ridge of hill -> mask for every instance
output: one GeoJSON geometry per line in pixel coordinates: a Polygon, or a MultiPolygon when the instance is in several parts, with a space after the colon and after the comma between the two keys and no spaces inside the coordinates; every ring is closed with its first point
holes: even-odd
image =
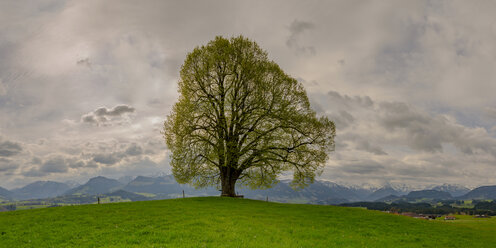
{"type": "Polygon", "coordinates": [[[463,199],[480,199],[478,200],[487,199],[491,199],[496,200],[496,185],[494,186],[482,186],[474,189],[464,195],[463,195],[458,198],[463,199]]]}
{"type": "Polygon", "coordinates": [[[368,196],[367,199],[368,200],[374,201],[379,199],[382,198],[392,195],[398,196],[402,194],[401,193],[390,186],[385,186],[385,187],[378,189],[368,196]]]}
{"type": "Polygon", "coordinates": [[[12,192],[4,188],[0,187],[0,202],[3,201],[8,201],[12,199],[12,192]]]}
{"type": "Polygon", "coordinates": [[[464,186],[455,184],[442,184],[444,185],[440,185],[432,187],[431,189],[434,190],[450,193],[453,197],[458,197],[463,195],[471,191],[471,190],[464,186]]]}
{"type": "Polygon", "coordinates": [[[75,188],[71,189],[64,193],[64,195],[95,195],[109,193],[116,190],[121,189],[124,185],[118,181],[114,179],[110,179],[102,176],[91,178],[88,182],[82,185],[75,188]]]}
{"type": "Polygon", "coordinates": [[[437,199],[441,200],[452,199],[452,197],[450,193],[436,190],[421,190],[417,191],[413,191],[407,194],[405,197],[411,199],[420,199],[424,198],[433,199],[437,199]]]}
{"type": "Polygon", "coordinates": [[[13,198],[20,200],[33,199],[38,199],[54,197],[62,194],[71,188],[67,184],[51,181],[37,181],[20,188],[12,190],[13,198]]]}

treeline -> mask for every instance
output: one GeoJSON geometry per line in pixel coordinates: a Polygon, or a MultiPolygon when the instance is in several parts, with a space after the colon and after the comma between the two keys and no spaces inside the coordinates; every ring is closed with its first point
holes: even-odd
{"type": "Polygon", "coordinates": [[[419,214],[438,214],[442,215],[453,214],[484,215],[495,216],[496,214],[496,204],[494,201],[490,202],[486,201],[474,201],[474,208],[467,208],[453,207],[451,204],[455,203],[455,201],[444,201],[438,206],[434,206],[428,203],[420,203],[398,202],[389,203],[379,202],[360,202],[348,203],[340,204],[340,206],[353,207],[364,207],[370,210],[374,210],[396,212],[400,213],[407,212],[411,212],[419,214]]]}

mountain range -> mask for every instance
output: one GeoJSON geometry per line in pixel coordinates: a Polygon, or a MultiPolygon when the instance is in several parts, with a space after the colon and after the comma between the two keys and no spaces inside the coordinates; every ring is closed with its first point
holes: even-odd
{"type": "MultiPolygon", "coordinates": [[[[427,188],[423,190],[407,191],[403,188],[394,188],[390,184],[380,188],[372,188],[350,187],[326,181],[317,180],[312,184],[300,190],[293,190],[290,186],[290,180],[282,180],[270,189],[259,189],[253,190],[238,186],[238,193],[247,198],[264,200],[268,198],[272,201],[300,203],[327,204],[339,204],[347,202],[368,201],[380,201],[384,202],[429,200],[464,199],[496,199],[496,186],[484,186],[471,190],[462,186],[445,184],[427,188]]],[[[199,189],[186,185],[178,184],[172,175],[165,175],[156,177],[139,176],[122,178],[117,180],[99,176],[91,179],[85,184],[72,188],[67,184],[49,181],[39,181],[10,191],[0,187],[0,201],[55,198],[56,197],[61,201],[71,198],[76,203],[84,198],[74,199],[78,196],[97,196],[114,197],[118,196],[123,199],[134,200],[162,199],[182,197],[183,191],[186,196],[196,196],[219,195],[219,190],[214,187],[199,189]]]]}
{"type": "Polygon", "coordinates": [[[108,193],[122,188],[125,185],[114,179],[110,179],[102,176],[98,176],[90,179],[87,183],[71,189],[64,193],[64,195],[95,195],[108,193]]]}
{"type": "Polygon", "coordinates": [[[496,186],[483,186],[475,189],[459,197],[461,199],[467,200],[472,199],[476,199],[480,200],[487,199],[496,199],[496,186]]]}
{"type": "Polygon", "coordinates": [[[39,181],[32,183],[20,188],[12,190],[12,197],[19,200],[36,199],[48,198],[57,196],[67,192],[71,188],[66,184],[57,182],[49,181],[39,181]]]}
{"type": "Polygon", "coordinates": [[[4,188],[0,187],[0,202],[5,201],[7,201],[12,199],[12,192],[11,192],[8,190],[4,188]]]}

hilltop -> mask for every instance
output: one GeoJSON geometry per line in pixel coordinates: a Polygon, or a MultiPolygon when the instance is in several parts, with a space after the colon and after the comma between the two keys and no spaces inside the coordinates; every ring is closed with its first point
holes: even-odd
{"type": "Polygon", "coordinates": [[[475,224],[466,221],[462,222],[427,221],[362,209],[331,206],[284,204],[242,199],[211,197],[108,204],[61,207],[0,213],[0,233],[2,233],[0,247],[73,247],[78,246],[89,247],[280,247],[464,247],[469,244],[473,247],[491,247],[496,241],[495,231],[496,224],[492,219],[476,220],[475,224]]]}
{"type": "Polygon", "coordinates": [[[12,190],[12,197],[16,199],[22,200],[31,199],[37,199],[55,197],[60,195],[64,193],[71,188],[67,185],[63,183],[49,181],[39,181],[32,183],[20,188],[12,190]]]}

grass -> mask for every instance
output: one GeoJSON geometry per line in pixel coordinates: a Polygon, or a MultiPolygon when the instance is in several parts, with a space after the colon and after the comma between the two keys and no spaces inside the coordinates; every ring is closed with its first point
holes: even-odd
{"type": "Polygon", "coordinates": [[[457,203],[451,204],[451,206],[459,208],[474,208],[475,204],[473,204],[472,200],[464,200],[462,204],[457,203]]]}
{"type": "Polygon", "coordinates": [[[492,247],[496,241],[496,218],[486,219],[477,219],[465,217],[455,221],[432,221],[415,219],[356,208],[349,208],[330,206],[283,204],[243,199],[236,199],[213,197],[194,198],[109,204],[73,206],[17,211],[0,213],[0,247],[272,247],[462,247],[492,247]]]}

